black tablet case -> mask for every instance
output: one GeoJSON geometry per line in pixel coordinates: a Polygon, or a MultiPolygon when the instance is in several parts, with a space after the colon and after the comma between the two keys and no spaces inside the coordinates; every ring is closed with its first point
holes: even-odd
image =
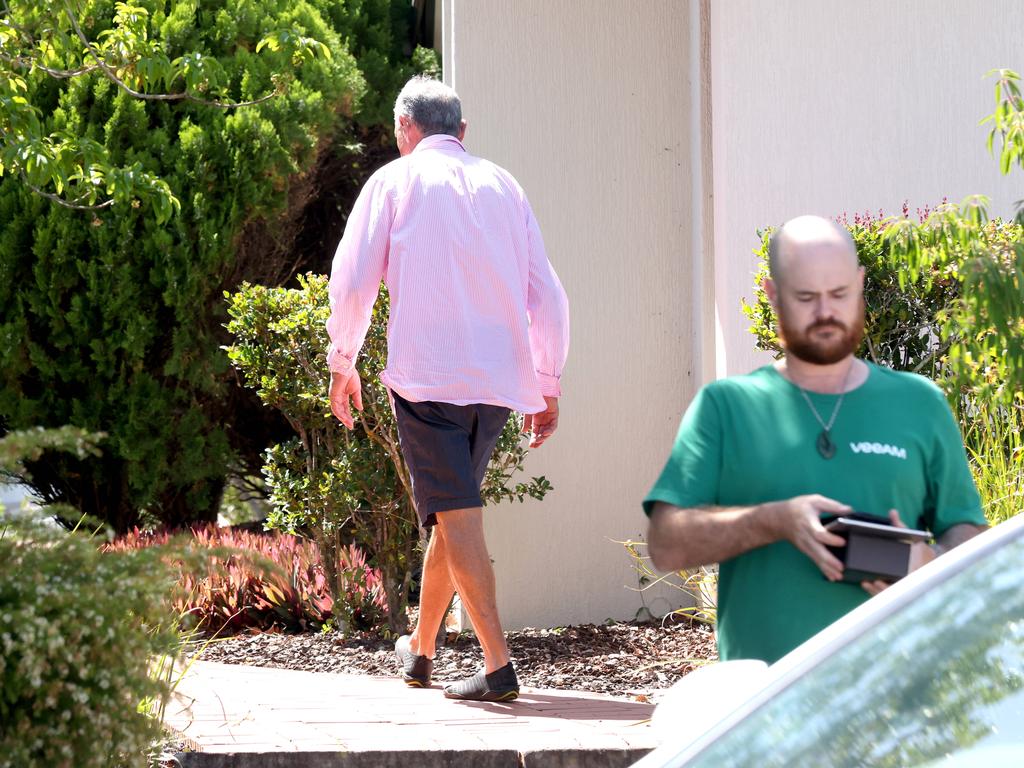
{"type": "Polygon", "coordinates": [[[844,564],[843,581],[854,583],[877,580],[893,582],[908,574],[910,559],[911,543],[899,536],[914,536],[920,538],[923,532],[912,529],[907,530],[894,528],[888,518],[861,512],[852,512],[847,514],[822,517],[822,524],[826,526],[841,518],[883,526],[885,531],[876,531],[855,528],[833,531],[846,539],[846,546],[827,548],[844,564]]]}

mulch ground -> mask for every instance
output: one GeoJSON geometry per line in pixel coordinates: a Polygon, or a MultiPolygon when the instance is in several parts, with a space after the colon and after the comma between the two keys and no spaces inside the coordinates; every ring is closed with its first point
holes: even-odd
{"type": "MultiPolygon", "coordinates": [[[[594,692],[631,697],[643,701],[656,701],[659,693],[697,666],[717,658],[713,633],[705,625],[614,623],[549,629],[528,629],[505,633],[520,683],[532,687],[594,692]]],[[[347,637],[334,632],[298,635],[266,634],[245,635],[209,643],[201,653],[202,660],[309,671],[392,676],[397,672],[392,642],[375,637],[347,637]]],[[[446,643],[437,649],[433,678],[440,683],[451,682],[475,674],[483,665],[479,644],[471,633],[449,635],[446,643]]]]}

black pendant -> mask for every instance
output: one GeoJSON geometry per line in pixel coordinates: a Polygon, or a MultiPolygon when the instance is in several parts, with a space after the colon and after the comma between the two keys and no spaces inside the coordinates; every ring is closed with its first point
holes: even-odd
{"type": "Polygon", "coordinates": [[[828,430],[823,430],[819,435],[816,442],[816,446],[819,453],[824,459],[830,459],[834,457],[836,453],[836,447],[830,438],[828,430]]]}

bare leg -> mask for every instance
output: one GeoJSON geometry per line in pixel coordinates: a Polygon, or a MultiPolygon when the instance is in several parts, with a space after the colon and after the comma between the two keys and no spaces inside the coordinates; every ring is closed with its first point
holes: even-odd
{"type": "Polygon", "coordinates": [[[505,666],[510,660],[496,605],[495,578],[484,536],[482,511],[480,507],[441,512],[437,516],[439,528],[444,540],[451,580],[466,607],[483,650],[486,672],[490,673],[505,666]]]}
{"type": "Polygon", "coordinates": [[[434,658],[436,641],[438,630],[453,596],[455,589],[450,577],[448,560],[444,538],[439,526],[434,526],[424,560],[417,625],[411,636],[410,649],[414,654],[434,658]]]}

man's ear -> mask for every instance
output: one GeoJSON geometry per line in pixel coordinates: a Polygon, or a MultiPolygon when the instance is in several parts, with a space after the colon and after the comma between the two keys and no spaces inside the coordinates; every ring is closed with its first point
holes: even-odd
{"type": "Polygon", "coordinates": [[[459,141],[463,141],[466,131],[467,126],[467,122],[464,118],[460,122],[459,132],[457,137],[459,141]]]}
{"type": "Polygon", "coordinates": [[[765,278],[762,284],[764,290],[770,303],[771,303],[773,307],[777,306],[777,287],[772,278],[765,278]]]}

